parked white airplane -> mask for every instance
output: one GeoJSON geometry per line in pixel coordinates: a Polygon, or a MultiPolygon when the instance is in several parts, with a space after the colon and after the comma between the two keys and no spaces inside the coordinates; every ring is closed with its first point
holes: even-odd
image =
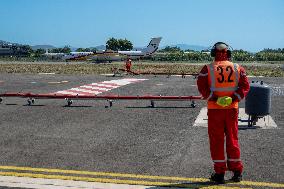
{"type": "Polygon", "coordinates": [[[90,60],[99,62],[102,61],[109,61],[109,62],[122,60],[126,58],[126,57],[130,57],[132,59],[138,59],[142,57],[145,57],[150,56],[158,50],[159,45],[162,38],[160,37],[156,37],[158,38],[152,38],[148,46],[139,51],[107,51],[109,50],[98,52],[94,52],[94,54],[87,57],[90,59],[90,60]]]}
{"type": "Polygon", "coordinates": [[[86,57],[95,53],[91,52],[71,52],[67,54],[66,54],[61,58],[64,60],[71,60],[84,59],[84,57],[86,57]]]}
{"type": "Polygon", "coordinates": [[[43,55],[51,58],[61,58],[66,54],[64,53],[49,53],[47,48],[46,51],[43,55]]]}
{"type": "Polygon", "coordinates": [[[150,56],[158,50],[159,45],[162,38],[160,37],[156,37],[158,38],[152,38],[148,46],[139,51],[111,51],[111,50],[92,52],[72,52],[65,54],[67,53],[49,53],[47,50],[44,55],[55,58],[60,58],[66,61],[71,60],[89,60],[97,62],[102,62],[106,61],[110,62],[115,61],[119,61],[125,59],[126,57],[130,57],[132,59],[138,59],[142,57],[145,57],[150,56]]]}
{"type": "Polygon", "coordinates": [[[62,53],[49,53],[47,49],[46,52],[45,51],[44,56],[46,56],[52,58],[56,58],[66,60],[74,60],[79,59],[83,57],[85,57],[89,55],[94,54],[93,52],[78,52],[62,53]]]}

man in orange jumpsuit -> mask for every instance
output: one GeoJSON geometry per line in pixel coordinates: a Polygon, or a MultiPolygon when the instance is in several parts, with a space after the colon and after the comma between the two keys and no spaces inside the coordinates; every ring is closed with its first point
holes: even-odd
{"type": "Polygon", "coordinates": [[[233,176],[230,181],[239,182],[242,180],[243,165],[240,156],[240,149],[238,141],[238,102],[246,96],[250,87],[244,68],[229,61],[231,57],[231,51],[226,43],[221,42],[217,42],[211,50],[211,56],[216,59],[213,63],[204,66],[199,74],[197,82],[199,92],[207,100],[208,114],[208,131],[210,146],[211,157],[214,163],[214,167],[215,173],[213,173],[210,179],[218,183],[224,183],[224,176],[227,169],[233,172],[233,176]],[[226,152],[227,158],[225,155],[224,144],[226,140],[226,152]]]}
{"type": "Polygon", "coordinates": [[[126,67],[126,71],[129,72],[130,72],[132,64],[132,62],[130,58],[131,57],[127,57],[127,59],[125,63],[126,67]]]}

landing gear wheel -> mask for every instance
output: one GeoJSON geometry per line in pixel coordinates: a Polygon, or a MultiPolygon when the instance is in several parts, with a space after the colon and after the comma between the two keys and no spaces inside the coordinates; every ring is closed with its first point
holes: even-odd
{"type": "Polygon", "coordinates": [[[109,100],[109,107],[112,107],[113,105],[113,101],[111,100],[109,100]]]}
{"type": "Polygon", "coordinates": [[[3,100],[2,97],[1,99],[0,97],[0,104],[3,100]]]}
{"type": "Polygon", "coordinates": [[[154,108],[155,106],[155,104],[153,100],[151,100],[151,106],[149,107],[154,108]]]}
{"type": "Polygon", "coordinates": [[[191,103],[191,108],[195,108],[196,106],[196,104],[193,100],[191,103]]]}
{"type": "Polygon", "coordinates": [[[28,99],[27,102],[29,106],[30,106],[35,103],[35,99],[31,98],[33,99],[28,99]]]}
{"type": "Polygon", "coordinates": [[[67,106],[71,107],[70,106],[72,105],[73,101],[69,99],[67,99],[67,106]]]}

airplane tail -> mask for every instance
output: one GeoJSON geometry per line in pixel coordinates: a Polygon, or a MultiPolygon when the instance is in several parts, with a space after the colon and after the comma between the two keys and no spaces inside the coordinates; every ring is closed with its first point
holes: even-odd
{"type": "Polygon", "coordinates": [[[149,44],[146,48],[142,49],[142,52],[145,53],[147,54],[145,55],[150,55],[156,51],[158,50],[159,45],[162,38],[163,37],[158,37],[156,38],[152,38],[149,44]]]}

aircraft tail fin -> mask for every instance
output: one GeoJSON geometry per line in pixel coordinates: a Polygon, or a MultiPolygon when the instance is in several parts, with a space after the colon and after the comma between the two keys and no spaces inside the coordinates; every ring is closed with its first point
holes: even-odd
{"type": "Polygon", "coordinates": [[[156,51],[158,50],[159,45],[162,38],[163,37],[155,37],[157,38],[152,38],[150,42],[149,43],[149,44],[146,48],[142,49],[142,52],[146,53],[146,55],[150,55],[156,51]]]}

